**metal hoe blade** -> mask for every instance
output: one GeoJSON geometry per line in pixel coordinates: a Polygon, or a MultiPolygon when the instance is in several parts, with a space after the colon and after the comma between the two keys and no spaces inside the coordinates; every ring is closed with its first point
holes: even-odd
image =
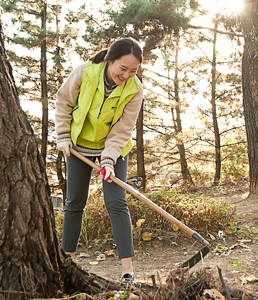
{"type": "Polygon", "coordinates": [[[183,267],[181,268],[185,267],[189,267],[189,269],[191,268],[204,258],[205,255],[209,253],[209,248],[206,244],[201,250],[185,262],[179,267],[183,267]]]}

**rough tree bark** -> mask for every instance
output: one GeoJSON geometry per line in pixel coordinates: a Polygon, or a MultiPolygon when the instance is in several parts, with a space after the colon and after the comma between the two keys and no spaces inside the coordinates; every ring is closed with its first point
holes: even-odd
{"type": "Polygon", "coordinates": [[[144,159],[144,148],[143,129],[143,104],[142,104],[137,121],[136,126],[136,130],[137,150],[137,174],[138,178],[141,178],[141,184],[139,188],[145,190],[146,186],[145,166],[144,159]]]}
{"type": "Polygon", "coordinates": [[[252,1],[245,1],[244,7],[241,16],[241,22],[245,41],[243,58],[242,61],[242,74],[243,96],[244,113],[247,137],[248,147],[249,168],[250,182],[250,194],[249,196],[258,194],[258,49],[258,0],[252,1]]]}
{"type": "Polygon", "coordinates": [[[104,290],[120,290],[122,286],[92,274],[89,274],[81,269],[74,263],[60,250],[55,229],[55,223],[48,182],[42,157],[38,150],[34,134],[25,113],[21,109],[10,65],[7,60],[4,45],[1,21],[0,19],[0,299],[17,299],[50,298],[63,293],[72,293],[79,291],[94,295],[100,293],[104,290]]]}
{"type": "MultiPolygon", "coordinates": [[[[145,191],[146,185],[145,164],[144,161],[144,142],[143,133],[144,135],[143,124],[144,117],[143,110],[143,104],[142,104],[137,121],[136,126],[136,134],[137,154],[137,174],[138,178],[141,178],[141,185],[138,187],[145,191]]],[[[137,75],[142,83],[142,68],[140,67],[137,73],[137,75]]]]}
{"type": "Polygon", "coordinates": [[[41,69],[41,89],[42,111],[42,137],[41,152],[44,163],[46,163],[47,148],[48,136],[48,100],[47,79],[47,56],[46,35],[46,31],[47,9],[47,5],[45,1],[43,1],[43,8],[41,14],[41,27],[42,31],[41,46],[41,61],[40,65],[41,69]]]}

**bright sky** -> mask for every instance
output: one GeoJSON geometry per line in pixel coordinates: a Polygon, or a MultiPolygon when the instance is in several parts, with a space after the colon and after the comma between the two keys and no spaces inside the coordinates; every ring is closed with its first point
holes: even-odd
{"type": "Polygon", "coordinates": [[[229,13],[234,12],[232,13],[236,13],[240,12],[243,6],[243,4],[242,0],[208,0],[210,1],[204,0],[199,0],[200,5],[204,8],[211,12],[214,15],[216,12],[220,13],[224,13],[222,12],[226,11],[229,13]]]}
{"type": "MultiPolygon", "coordinates": [[[[237,12],[241,10],[242,4],[242,0],[199,0],[200,6],[208,11],[208,16],[196,18],[194,21],[196,25],[199,25],[209,27],[214,27],[211,20],[212,20],[211,16],[216,12],[222,13],[224,11],[232,12],[237,12]]],[[[39,103],[28,101],[22,101],[22,106],[24,110],[28,111],[32,114],[36,114],[37,116],[41,117],[41,104],[39,103]]],[[[103,0],[95,1],[91,1],[87,0],[87,7],[91,7],[93,15],[97,13],[98,7],[101,7],[103,0]]],[[[77,8],[83,4],[83,1],[72,1],[65,5],[68,10],[69,8],[73,10],[77,8]]],[[[226,36],[220,37],[221,41],[221,47],[225,49],[230,53],[232,46],[224,47],[227,42],[226,36]]],[[[72,66],[75,67],[79,65],[82,61],[76,56],[74,56],[72,62],[72,66]]],[[[190,114],[187,118],[189,124],[194,124],[195,120],[193,118],[190,114]]],[[[3,15],[2,18],[4,20],[10,19],[10,16],[6,15],[3,15]]],[[[50,119],[53,119],[54,117],[53,111],[50,110],[50,119]]],[[[57,0],[52,0],[55,4],[57,0]]],[[[63,0],[59,1],[59,3],[63,3],[63,0]]],[[[12,29],[8,26],[8,30],[12,29]]],[[[51,0],[48,0],[49,3],[51,0]]],[[[39,56],[39,53],[36,55],[39,56]]],[[[81,26],[82,28],[85,26],[81,26]]]]}

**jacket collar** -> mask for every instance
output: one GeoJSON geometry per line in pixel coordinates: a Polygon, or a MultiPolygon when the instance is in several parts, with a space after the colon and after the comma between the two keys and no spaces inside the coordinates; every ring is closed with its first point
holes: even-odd
{"type": "MultiPolygon", "coordinates": [[[[88,75],[88,77],[91,82],[94,91],[98,88],[104,98],[104,73],[107,62],[102,62],[98,64],[93,63],[92,61],[88,61],[85,65],[85,71],[88,75]]],[[[126,93],[125,97],[130,95],[131,94],[136,94],[139,90],[140,89],[136,81],[136,74],[134,77],[130,78],[124,83],[123,84],[116,87],[109,97],[110,98],[117,97],[121,97],[122,100],[124,92],[126,93]],[[130,88],[125,91],[125,86],[130,88]]]]}

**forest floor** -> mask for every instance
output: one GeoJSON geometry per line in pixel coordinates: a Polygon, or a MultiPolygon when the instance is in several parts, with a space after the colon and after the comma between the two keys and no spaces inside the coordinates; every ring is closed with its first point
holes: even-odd
{"type": "MultiPolygon", "coordinates": [[[[258,297],[258,199],[248,198],[248,184],[242,184],[233,186],[228,191],[221,194],[215,193],[211,193],[209,197],[223,199],[231,203],[235,208],[235,221],[238,230],[236,234],[229,230],[224,231],[222,235],[217,232],[213,232],[206,238],[210,244],[210,251],[204,258],[204,259],[193,267],[189,272],[196,272],[203,268],[214,277],[215,281],[219,281],[218,267],[221,269],[223,278],[226,285],[234,289],[241,290],[247,293],[251,293],[258,297]]],[[[135,248],[135,255],[133,262],[136,282],[152,283],[151,276],[158,274],[164,282],[170,271],[178,267],[177,266],[187,260],[203,247],[197,242],[180,230],[181,231],[171,233],[169,237],[164,235],[164,239],[141,242],[135,248]]],[[[97,245],[93,244],[88,247],[83,245],[78,248],[75,261],[86,271],[111,280],[119,280],[121,275],[121,265],[114,247],[111,242],[109,246],[97,245]],[[115,255],[109,256],[104,253],[108,250],[114,250],[115,255]],[[105,260],[96,260],[101,253],[105,260]]]]}

